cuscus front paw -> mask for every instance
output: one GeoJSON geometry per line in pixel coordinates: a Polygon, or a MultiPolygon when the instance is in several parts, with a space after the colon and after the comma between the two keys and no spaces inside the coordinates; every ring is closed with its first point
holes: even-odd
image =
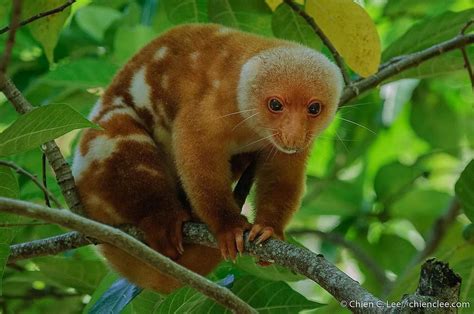
{"type": "Polygon", "coordinates": [[[249,236],[249,241],[253,242],[256,238],[256,244],[259,244],[263,242],[272,237],[279,238],[277,239],[283,240],[283,233],[281,232],[277,232],[273,227],[267,226],[263,224],[257,223],[255,223],[250,231],[249,236]]]}
{"type": "Polygon", "coordinates": [[[139,226],[144,232],[145,236],[145,242],[152,248],[166,256],[174,260],[178,259],[184,252],[182,227],[185,222],[190,220],[191,216],[186,210],[179,210],[166,213],[166,215],[152,216],[144,218],[140,223],[139,226]]]}
{"type": "MultiPolygon", "coordinates": [[[[265,226],[264,224],[255,223],[249,233],[249,241],[253,242],[256,238],[256,244],[260,244],[272,237],[279,238],[277,239],[283,240],[283,232],[276,232],[274,228],[269,226],[265,226]]],[[[261,266],[268,266],[273,264],[273,263],[269,261],[259,260],[256,262],[261,266]]]]}
{"type": "Polygon", "coordinates": [[[234,262],[237,256],[237,252],[243,253],[244,249],[244,238],[243,236],[245,231],[250,230],[251,226],[247,220],[244,216],[239,215],[238,219],[234,219],[232,223],[228,224],[216,232],[216,235],[219,248],[224,259],[231,258],[234,262]]]}

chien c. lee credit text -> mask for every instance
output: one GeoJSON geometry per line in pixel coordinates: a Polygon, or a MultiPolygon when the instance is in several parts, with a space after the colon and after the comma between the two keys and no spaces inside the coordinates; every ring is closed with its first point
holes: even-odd
{"type": "Polygon", "coordinates": [[[445,302],[437,300],[433,301],[422,301],[410,300],[395,302],[384,301],[374,302],[370,302],[354,300],[349,301],[340,301],[341,306],[351,308],[424,308],[428,309],[430,308],[434,309],[451,308],[470,308],[471,306],[470,302],[445,302]]]}

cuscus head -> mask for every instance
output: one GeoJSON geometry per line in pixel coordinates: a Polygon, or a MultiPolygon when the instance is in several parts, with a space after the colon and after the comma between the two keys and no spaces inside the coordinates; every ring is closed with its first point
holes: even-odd
{"type": "Polygon", "coordinates": [[[342,75],[338,67],[327,59],[323,54],[302,46],[293,46],[289,47],[280,47],[266,50],[252,57],[243,65],[240,76],[238,90],[238,106],[247,123],[262,137],[266,137],[279,150],[286,153],[295,153],[303,150],[311,144],[314,138],[318,135],[330,124],[336,112],[343,85],[342,75]]]}

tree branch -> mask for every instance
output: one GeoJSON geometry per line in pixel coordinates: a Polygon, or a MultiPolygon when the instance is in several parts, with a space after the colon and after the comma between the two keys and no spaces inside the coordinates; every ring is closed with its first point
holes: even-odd
{"type": "Polygon", "coordinates": [[[7,67],[10,60],[11,55],[15,40],[16,31],[19,26],[20,20],[22,0],[16,0],[12,1],[13,5],[12,12],[12,16],[10,26],[11,31],[9,34],[6,44],[5,50],[3,55],[0,61],[0,73],[6,73],[7,67]]]}
{"type": "Polygon", "coordinates": [[[461,205],[457,199],[453,199],[450,204],[445,213],[437,219],[434,223],[430,233],[428,236],[424,249],[417,254],[409,264],[406,269],[411,269],[430,255],[434,252],[442,240],[445,235],[448,228],[454,221],[458,215],[460,211],[461,205]]]}
{"type": "Polygon", "coordinates": [[[370,256],[360,247],[358,245],[347,240],[342,236],[336,233],[323,232],[319,230],[305,229],[295,229],[293,230],[289,230],[287,233],[291,235],[313,235],[343,247],[350,251],[353,255],[356,258],[365,265],[368,269],[374,273],[376,280],[381,284],[379,285],[384,286],[389,280],[385,274],[385,272],[374,259],[370,256]]]}
{"type": "MultiPolygon", "coordinates": [[[[50,164],[56,176],[56,179],[61,189],[61,191],[70,210],[76,214],[83,215],[84,211],[79,196],[72,173],[69,166],[61,153],[59,148],[53,140],[42,145],[41,148],[47,157],[50,164]]],[[[1,73],[0,74],[0,91],[2,91],[18,113],[24,114],[34,109],[35,108],[31,105],[8,77],[1,73]]]]}
{"type": "Polygon", "coordinates": [[[352,87],[346,87],[344,90],[339,103],[339,107],[343,106],[363,92],[375,87],[387,79],[400,73],[405,70],[416,66],[425,61],[455,49],[459,49],[468,45],[474,43],[474,34],[469,34],[467,35],[459,35],[451,39],[430,47],[424,50],[400,57],[396,57],[385,64],[381,65],[380,70],[375,74],[366,78],[353,83],[352,87]]]}
{"type": "MultiPolygon", "coordinates": [[[[19,25],[21,27],[26,25],[46,16],[61,12],[65,9],[70,6],[77,1],[75,0],[68,0],[67,2],[60,6],[56,8],[43,12],[37,14],[25,20],[20,22],[19,25]]],[[[1,29],[0,30],[0,34],[2,34],[10,30],[12,26],[7,26],[1,29]]]]}
{"type": "MultiPolygon", "coordinates": [[[[75,232],[50,238],[12,246],[9,263],[24,258],[58,253],[62,251],[97,242],[89,237],[117,246],[134,256],[149,264],[153,261],[153,265],[163,271],[163,260],[170,260],[159,254],[160,259],[151,259],[151,253],[157,253],[134,238],[115,228],[69,213],[26,202],[4,198],[0,198],[0,211],[5,211],[39,219],[58,224],[84,233],[87,237],[75,232]]],[[[346,274],[330,263],[321,254],[315,254],[305,248],[299,247],[274,239],[270,239],[263,245],[259,245],[249,242],[246,237],[245,247],[247,252],[264,260],[269,260],[308,277],[320,285],[334,296],[338,301],[345,301],[358,300],[364,302],[379,302],[379,300],[368,292],[346,274]]],[[[194,243],[212,247],[216,247],[216,241],[205,225],[193,223],[186,223],[183,229],[186,242],[194,243]]],[[[176,278],[182,280],[182,273],[165,272],[176,278]]],[[[193,274],[197,275],[181,266],[178,266],[193,274]]]]}
{"type": "MultiPolygon", "coordinates": [[[[474,92],[474,75],[473,70],[470,63],[469,58],[469,57],[465,48],[466,47],[461,47],[461,51],[463,56],[464,61],[466,70],[467,70],[471,82],[471,86],[474,92]]],[[[470,26],[474,24],[474,19],[471,19],[470,21],[465,24],[465,25],[461,30],[460,34],[463,35],[464,35],[466,31],[470,26]]]]}
{"type": "Polygon", "coordinates": [[[47,196],[54,202],[57,207],[62,207],[62,206],[59,200],[55,197],[53,193],[47,189],[45,185],[38,180],[37,177],[27,171],[21,167],[12,162],[1,160],[0,161],[0,165],[3,165],[7,167],[11,168],[16,171],[16,172],[25,176],[28,178],[43,191],[43,193],[47,196]]]}
{"type": "Polygon", "coordinates": [[[346,86],[347,87],[352,85],[349,75],[345,67],[344,62],[342,58],[337,51],[331,42],[317,24],[313,18],[309,15],[294,2],[291,0],[284,0],[285,3],[294,11],[299,15],[306,21],[328,49],[331,53],[336,63],[340,69],[346,86]]]}
{"type": "Polygon", "coordinates": [[[155,251],[129,235],[117,229],[63,210],[53,209],[44,206],[22,201],[0,197],[0,210],[11,213],[32,218],[40,219],[79,231],[102,242],[107,243],[120,248],[129,254],[166,274],[173,277],[190,286],[212,299],[237,313],[257,313],[254,309],[230,292],[227,288],[220,286],[176,263],[155,251]]]}

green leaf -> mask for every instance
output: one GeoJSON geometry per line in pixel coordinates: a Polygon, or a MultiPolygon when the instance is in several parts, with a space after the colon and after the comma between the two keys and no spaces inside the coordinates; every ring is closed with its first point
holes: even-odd
{"type": "MultiPolygon", "coordinates": [[[[70,6],[62,11],[39,19],[29,24],[28,26],[33,36],[43,47],[46,55],[50,63],[54,63],[54,49],[58,41],[60,33],[70,13],[70,6]]],[[[56,8],[64,4],[64,0],[24,0],[22,7],[22,15],[24,19],[28,18],[42,12],[56,8]]]]}
{"type": "Polygon", "coordinates": [[[271,10],[265,2],[264,0],[208,0],[208,15],[211,22],[220,24],[250,32],[258,33],[268,35],[273,34],[270,27],[271,23],[271,10]]]}
{"type": "MultiPolygon", "coordinates": [[[[19,194],[19,186],[16,178],[12,170],[8,167],[0,165],[0,197],[18,198],[19,194]]],[[[8,228],[0,227],[0,296],[2,293],[2,279],[5,266],[7,261],[10,254],[10,245],[12,241],[15,234],[14,228],[8,228]]],[[[0,223],[16,223],[19,219],[19,217],[14,215],[3,213],[0,212],[0,223]]]]}
{"type": "Polygon", "coordinates": [[[75,129],[86,128],[98,128],[96,125],[89,121],[73,109],[66,105],[62,104],[55,104],[37,108],[26,114],[21,116],[9,127],[0,134],[0,156],[5,156],[27,151],[37,147],[46,142],[54,139],[66,133],[75,129]]]}
{"type": "MultiPolygon", "coordinates": [[[[413,26],[402,36],[391,44],[383,53],[382,58],[384,62],[394,57],[411,53],[425,49],[436,44],[450,39],[459,34],[462,28],[474,15],[474,9],[464,10],[466,11],[454,12],[446,12],[441,15],[434,17],[430,17],[413,26]]],[[[404,72],[392,79],[407,78],[419,78],[442,74],[464,69],[464,62],[461,52],[457,50],[445,54],[432,60],[423,63],[417,67],[404,72]]],[[[474,48],[468,47],[468,54],[471,58],[474,57],[474,48]]]]}
{"type": "Polygon", "coordinates": [[[2,10],[0,10],[0,23],[5,24],[9,23],[8,22],[8,17],[10,14],[10,9],[12,1],[10,0],[0,0],[0,8],[1,6],[2,10]]]}
{"type": "Polygon", "coordinates": [[[131,314],[154,313],[157,307],[163,302],[164,298],[163,296],[156,292],[151,290],[144,290],[126,307],[122,313],[123,314],[131,313],[131,314]]]}
{"type": "Polygon", "coordinates": [[[384,269],[390,270],[396,274],[400,274],[404,269],[416,252],[416,250],[411,243],[404,239],[392,234],[382,234],[379,240],[375,243],[360,243],[365,249],[382,267],[384,269]]]}
{"type": "Polygon", "coordinates": [[[106,31],[113,23],[121,17],[121,13],[117,10],[107,7],[100,6],[94,5],[90,5],[80,9],[76,14],[76,19],[77,23],[81,29],[94,39],[98,41],[103,41],[104,37],[106,31]]]}
{"type": "Polygon", "coordinates": [[[317,50],[321,50],[321,41],[314,32],[313,30],[304,19],[286,4],[281,4],[272,15],[272,29],[275,36],[279,38],[297,42],[317,50]]]}
{"type": "MultiPolygon", "coordinates": [[[[309,300],[292,289],[284,282],[262,280],[251,276],[246,276],[236,280],[231,290],[245,302],[254,308],[260,313],[297,313],[303,310],[319,308],[324,305],[309,300]]],[[[160,305],[157,309],[156,313],[230,313],[230,311],[215,303],[200,293],[190,288],[182,288],[168,296],[160,305]]]]}
{"type": "Polygon", "coordinates": [[[305,218],[312,217],[316,215],[331,215],[350,216],[356,214],[360,207],[362,199],[362,194],[361,187],[353,183],[338,180],[328,181],[308,178],[307,183],[307,190],[302,202],[301,209],[296,213],[297,217],[305,218]]]}
{"type": "Polygon", "coordinates": [[[461,203],[464,211],[467,217],[474,223],[474,160],[471,160],[462,173],[460,177],[456,183],[455,188],[456,195],[461,203]]]}
{"type": "Polygon", "coordinates": [[[173,24],[192,23],[207,22],[206,1],[204,0],[164,0],[164,5],[168,18],[173,24]]]}
{"type": "Polygon", "coordinates": [[[451,154],[456,156],[459,151],[459,145],[461,137],[461,122],[459,117],[456,112],[444,98],[443,94],[436,90],[418,87],[415,91],[412,100],[410,122],[413,129],[418,136],[428,142],[434,148],[442,149],[451,154]]]}
{"type": "Polygon", "coordinates": [[[126,26],[118,28],[117,32],[114,39],[114,54],[120,63],[124,63],[126,61],[132,56],[141,48],[151,41],[156,35],[155,31],[150,27],[142,25],[138,25],[134,26],[126,26]]]}
{"type": "Polygon", "coordinates": [[[379,129],[382,127],[381,114],[382,116],[381,100],[379,95],[375,93],[371,93],[358,100],[350,103],[347,107],[343,107],[335,118],[335,122],[339,124],[338,128],[334,135],[335,148],[337,152],[336,161],[336,165],[338,169],[349,165],[361,156],[367,153],[367,149],[377,138],[379,129]],[[365,106],[361,108],[356,107],[361,104],[365,106]]]}
{"type": "Polygon", "coordinates": [[[118,68],[117,66],[105,60],[91,59],[81,59],[59,66],[54,70],[49,72],[40,79],[40,83],[47,83],[54,86],[67,86],[84,89],[94,87],[108,86],[118,68]]]}
{"type": "Polygon", "coordinates": [[[474,15],[474,8],[459,12],[452,12],[448,11],[441,15],[428,18],[414,25],[401,37],[392,43],[383,53],[382,59],[385,61],[397,56],[411,53],[425,49],[433,45],[452,38],[459,34],[462,28],[474,15]]]}
{"type": "Polygon", "coordinates": [[[384,8],[383,12],[383,16],[394,18],[394,19],[399,18],[402,16],[411,16],[415,18],[424,17],[427,15],[439,14],[440,12],[444,12],[449,6],[453,4],[451,1],[444,1],[422,0],[413,1],[411,0],[388,0],[384,8]]]}
{"type": "Polygon", "coordinates": [[[428,236],[435,220],[445,211],[452,196],[446,193],[434,190],[414,189],[404,195],[391,206],[390,211],[391,218],[400,218],[409,220],[422,236],[428,236]]]}
{"type": "Polygon", "coordinates": [[[299,274],[294,273],[286,268],[280,266],[275,264],[263,267],[257,264],[257,260],[253,257],[245,255],[238,257],[235,266],[240,269],[250,274],[259,278],[272,281],[285,281],[290,282],[299,281],[305,279],[305,277],[299,274]]]}
{"type": "Polygon", "coordinates": [[[390,202],[402,196],[415,183],[413,182],[425,172],[421,167],[404,165],[397,161],[385,165],[379,169],[374,179],[374,189],[380,203],[390,202]]]}
{"type": "Polygon", "coordinates": [[[34,263],[38,266],[42,274],[43,274],[51,280],[64,287],[71,287],[80,292],[92,294],[101,281],[107,273],[107,266],[96,260],[82,260],[60,257],[45,257],[34,259],[34,263]]]}

